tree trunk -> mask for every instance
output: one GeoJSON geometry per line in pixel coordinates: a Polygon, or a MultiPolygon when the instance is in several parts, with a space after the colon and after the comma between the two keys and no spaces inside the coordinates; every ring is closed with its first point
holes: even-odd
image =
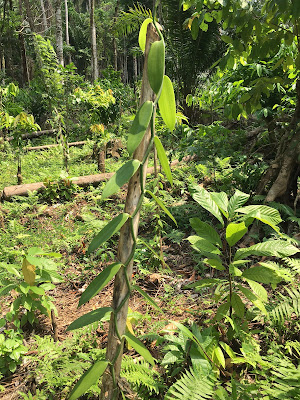
{"type": "Polygon", "coordinates": [[[62,19],[61,4],[61,0],[55,0],[55,7],[56,27],[56,49],[57,53],[58,61],[60,65],[64,66],[63,47],[63,38],[62,19]]]}
{"type": "Polygon", "coordinates": [[[298,78],[296,88],[297,102],[295,112],[290,124],[286,130],[286,134],[282,137],[278,147],[277,154],[275,160],[268,169],[262,178],[258,186],[257,193],[259,194],[263,193],[264,189],[269,182],[274,181],[268,191],[265,201],[270,202],[280,198],[285,202],[290,202],[291,198],[291,195],[297,196],[294,186],[299,174],[294,172],[299,171],[298,166],[300,162],[300,131],[298,127],[298,123],[300,119],[300,78],[298,78]],[[275,180],[272,179],[276,176],[275,180]]]}
{"type": "Polygon", "coordinates": [[[40,4],[42,13],[43,26],[44,34],[47,31],[48,27],[46,13],[45,9],[44,0],[40,0],[40,4]]]}
{"type": "Polygon", "coordinates": [[[91,0],[90,15],[90,21],[91,39],[91,43],[92,57],[91,61],[92,75],[92,82],[96,81],[99,77],[98,62],[97,51],[96,30],[94,15],[95,1],[96,0],[91,0]]]}
{"type": "MultiPolygon", "coordinates": [[[[68,46],[70,46],[69,33],[69,27],[68,10],[68,0],[64,0],[65,8],[65,26],[66,44],[68,46]]],[[[70,64],[72,61],[70,52],[68,50],[67,57],[67,64],[70,64]]]]}
{"type": "MultiPolygon", "coordinates": [[[[21,51],[22,68],[23,76],[23,85],[29,83],[29,73],[28,69],[26,52],[25,43],[23,33],[21,29],[20,30],[19,35],[19,39],[21,51]]],[[[23,19],[23,13],[22,0],[19,0],[19,11],[22,21],[23,19]]]]}
{"type": "MultiPolygon", "coordinates": [[[[118,331],[121,336],[125,333],[127,315],[128,311],[128,300],[125,302],[116,316],[117,330],[115,324],[115,319],[113,313],[110,322],[106,359],[112,361],[116,356],[116,361],[114,364],[114,373],[117,383],[117,387],[114,387],[113,380],[110,371],[107,370],[103,377],[100,399],[105,400],[118,399],[120,394],[118,383],[120,379],[120,375],[123,347],[123,342],[120,342],[116,332],[118,331]],[[121,346],[121,351],[118,353],[119,346],[121,346]]],[[[133,259],[126,268],[121,268],[115,277],[112,306],[116,310],[126,297],[128,290],[127,284],[124,275],[126,272],[128,281],[131,283],[133,267],[133,259]]],[[[141,92],[140,105],[149,100],[154,100],[154,94],[150,86],[147,75],[147,59],[151,43],[160,39],[152,24],[148,24],[145,54],[145,59],[141,92]]],[[[141,196],[140,171],[139,169],[129,181],[124,213],[125,212],[131,215],[135,212],[139,200],[141,196]]],[[[118,247],[117,258],[121,263],[125,263],[128,259],[133,249],[134,243],[131,233],[130,223],[128,220],[123,226],[120,232],[120,237],[118,247]]],[[[146,153],[151,137],[151,130],[149,126],[142,141],[134,153],[133,158],[142,161],[146,153]]],[[[138,211],[133,220],[133,229],[135,237],[137,237],[140,213],[138,211]]],[[[147,161],[144,166],[144,183],[146,178],[147,161]]]]}
{"type": "MultiPolygon", "coordinates": [[[[118,69],[118,60],[117,43],[116,36],[117,35],[113,34],[113,46],[114,64],[114,68],[116,72],[118,69]]],[[[114,25],[116,22],[117,18],[119,9],[119,5],[120,1],[118,0],[115,7],[114,18],[114,25]]]]}
{"type": "Polygon", "coordinates": [[[25,0],[25,4],[26,10],[27,18],[30,28],[31,32],[35,32],[35,27],[33,18],[30,6],[29,0],[25,0]]]}

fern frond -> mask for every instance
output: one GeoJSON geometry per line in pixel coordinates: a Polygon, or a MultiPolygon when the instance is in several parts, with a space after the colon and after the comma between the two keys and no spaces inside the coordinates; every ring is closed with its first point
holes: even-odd
{"type": "Polygon", "coordinates": [[[215,391],[215,387],[217,382],[216,378],[212,375],[205,376],[200,369],[194,367],[190,367],[190,369],[185,371],[181,378],[174,383],[170,388],[166,394],[164,400],[170,400],[175,398],[179,400],[202,400],[211,399],[213,394],[215,391]]]}
{"type": "Polygon", "coordinates": [[[286,265],[294,271],[299,274],[300,274],[300,259],[286,258],[283,260],[286,265]]]}
{"type": "Polygon", "coordinates": [[[271,309],[272,306],[269,305],[269,315],[271,322],[281,325],[287,320],[294,314],[298,317],[300,316],[300,292],[295,289],[291,289],[285,288],[289,296],[284,295],[279,293],[281,299],[280,303],[275,306],[275,307],[271,309]]]}
{"type": "Polygon", "coordinates": [[[125,378],[133,387],[135,389],[140,392],[146,389],[148,393],[159,393],[159,390],[162,386],[159,379],[159,373],[155,369],[151,368],[147,362],[142,359],[133,358],[128,356],[124,355],[122,361],[121,376],[125,378]]]}

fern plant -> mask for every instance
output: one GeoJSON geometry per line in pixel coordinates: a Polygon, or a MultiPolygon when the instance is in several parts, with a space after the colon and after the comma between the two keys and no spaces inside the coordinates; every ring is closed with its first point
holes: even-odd
{"type": "Polygon", "coordinates": [[[243,320],[247,311],[245,304],[245,299],[259,309],[263,314],[267,315],[267,310],[265,306],[268,300],[268,293],[262,284],[271,284],[274,288],[281,281],[293,281],[293,275],[286,269],[275,263],[258,261],[252,257],[274,257],[281,259],[292,256],[299,250],[280,235],[278,224],[282,221],[278,211],[266,205],[255,205],[243,206],[249,200],[249,195],[237,190],[229,200],[226,193],[209,192],[198,186],[194,186],[192,196],[201,206],[212,214],[218,222],[220,228],[220,235],[213,226],[196,218],[190,219],[191,225],[197,235],[190,236],[188,239],[195,250],[200,253],[207,265],[214,269],[222,271],[222,278],[203,279],[187,286],[187,288],[198,288],[210,286],[216,286],[215,300],[220,303],[215,319],[220,320],[228,314],[230,318],[234,315],[243,320]],[[276,234],[275,238],[246,247],[237,247],[255,219],[271,227],[276,234]]]}

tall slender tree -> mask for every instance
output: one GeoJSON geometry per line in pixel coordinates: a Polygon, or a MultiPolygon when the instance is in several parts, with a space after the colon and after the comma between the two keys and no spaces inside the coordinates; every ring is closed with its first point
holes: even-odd
{"type": "Polygon", "coordinates": [[[91,44],[92,56],[91,60],[92,76],[92,80],[95,81],[98,79],[99,75],[98,63],[97,48],[97,39],[96,34],[95,15],[94,17],[95,9],[95,0],[91,0],[90,5],[90,20],[91,40],[91,44]]]}

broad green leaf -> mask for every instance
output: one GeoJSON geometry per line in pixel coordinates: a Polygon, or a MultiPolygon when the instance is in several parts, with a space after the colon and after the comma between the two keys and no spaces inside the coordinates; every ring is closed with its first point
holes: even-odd
{"type": "Polygon", "coordinates": [[[120,263],[113,263],[107,267],[93,280],[82,294],[80,298],[78,307],[84,304],[90,300],[92,298],[101,290],[105,287],[107,283],[111,281],[111,280],[116,274],[122,266],[122,264],[120,263]]]}
{"type": "Polygon", "coordinates": [[[130,216],[126,213],[122,213],[117,216],[104,227],[93,239],[88,248],[87,254],[89,254],[94,251],[98,248],[105,242],[121,229],[122,225],[123,226],[130,216]]]}
{"type": "Polygon", "coordinates": [[[258,265],[245,270],[242,275],[242,277],[252,280],[256,282],[265,283],[265,284],[278,283],[280,280],[278,276],[275,271],[272,271],[271,269],[258,265]]]}
{"type": "Polygon", "coordinates": [[[210,193],[203,188],[202,187],[198,187],[196,188],[197,192],[192,195],[195,201],[196,201],[204,208],[212,214],[219,220],[222,225],[223,226],[224,226],[224,222],[221,214],[217,205],[213,200],[210,193]]]}
{"type": "Polygon", "coordinates": [[[241,318],[245,317],[244,316],[245,311],[245,307],[239,295],[235,293],[232,293],[231,300],[231,304],[236,314],[241,318]]]}
{"type": "Polygon", "coordinates": [[[165,75],[163,79],[163,84],[161,93],[158,102],[160,113],[166,125],[170,131],[173,131],[175,127],[176,117],[176,106],[173,85],[169,77],[165,75]]]}
{"type": "Polygon", "coordinates": [[[161,312],[163,312],[162,310],[154,300],[144,291],[138,286],[136,285],[132,285],[132,288],[138,291],[152,306],[161,312]]]}
{"type": "Polygon", "coordinates": [[[165,45],[163,40],[159,40],[152,43],[149,52],[148,56],[147,71],[148,79],[151,87],[155,94],[158,96],[162,86],[165,69],[165,45]]]}
{"type": "Polygon", "coordinates": [[[154,359],[153,358],[149,351],[143,344],[143,343],[128,331],[127,333],[123,335],[126,339],[127,341],[136,351],[138,353],[148,362],[153,366],[155,365],[154,359]]]}
{"type": "Polygon", "coordinates": [[[71,323],[66,330],[66,331],[70,331],[81,328],[90,324],[94,322],[102,320],[105,317],[113,311],[114,310],[110,307],[104,307],[92,311],[80,317],[71,323]]]}
{"type": "Polygon", "coordinates": [[[257,295],[247,288],[243,287],[242,285],[238,285],[238,286],[240,290],[245,296],[248,300],[252,302],[264,315],[267,315],[268,313],[263,303],[257,296],[257,295]]]}
{"type": "Polygon", "coordinates": [[[233,264],[231,264],[233,263],[229,264],[229,273],[234,276],[240,276],[242,275],[242,271],[233,264]]]}
{"type": "Polygon", "coordinates": [[[247,248],[242,248],[238,249],[235,255],[234,260],[235,261],[239,260],[243,258],[251,255],[264,256],[273,256],[281,258],[284,257],[288,257],[295,254],[299,251],[296,247],[282,240],[268,240],[268,241],[261,243],[256,244],[251,246],[247,248]]]}
{"type": "Polygon", "coordinates": [[[195,217],[190,219],[190,223],[192,227],[195,231],[199,237],[203,238],[214,244],[218,244],[221,248],[222,246],[222,242],[219,235],[213,227],[207,223],[203,222],[199,219],[199,218],[195,217]]]}
{"type": "Polygon", "coordinates": [[[149,125],[153,111],[153,101],[145,101],[139,109],[135,117],[129,132],[127,144],[127,148],[130,155],[134,152],[141,142],[149,125]]]}
{"type": "Polygon", "coordinates": [[[229,345],[225,343],[220,341],[219,343],[222,348],[227,352],[228,356],[232,359],[235,357],[235,353],[234,352],[230,347],[229,345]]]}
{"type": "Polygon", "coordinates": [[[233,40],[234,39],[230,36],[226,35],[222,35],[221,38],[224,42],[228,44],[232,44],[233,40]]]}
{"type": "Polygon", "coordinates": [[[152,22],[152,19],[150,18],[148,18],[144,20],[142,24],[139,32],[139,36],[138,40],[139,44],[140,47],[143,52],[145,51],[146,39],[148,25],[152,22]]]}
{"type": "Polygon", "coordinates": [[[224,355],[221,348],[218,345],[213,351],[213,358],[217,359],[222,367],[225,368],[225,360],[224,355]]]}
{"type": "Polygon", "coordinates": [[[228,206],[228,212],[229,218],[232,218],[234,215],[237,209],[243,205],[245,203],[246,203],[250,196],[250,195],[244,193],[238,190],[236,190],[236,191],[232,197],[230,198],[228,206]]]}
{"type": "Polygon", "coordinates": [[[248,279],[246,280],[249,285],[251,289],[263,302],[267,302],[268,300],[268,294],[266,289],[260,284],[259,283],[248,279]]]}
{"type": "Polygon", "coordinates": [[[137,170],[141,164],[139,160],[134,159],[127,162],[122,166],[119,169],[109,180],[104,188],[101,198],[103,200],[109,197],[114,194],[126,183],[127,183],[137,170]]]}
{"type": "Polygon", "coordinates": [[[70,395],[69,400],[75,400],[77,399],[87,391],[91,386],[95,384],[105,371],[108,365],[108,361],[98,361],[93,365],[84,373],[75,386],[72,391],[70,395]]]}
{"type": "Polygon", "coordinates": [[[278,210],[275,209],[271,207],[264,205],[252,205],[240,208],[239,208],[235,211],[244,214],[246,218],[254,218],[259,220],[266,224],[270,225],[274,230],[279,231],[279,229],[276,225],[283,221],[282,220],[278,211],[278,210]]]}
{"type": "Polygon", "coordinates": [[[207,258],[203,260],[205,264],[206,263],[208,264],[213,268],[219,270],[225,270],[225,267],[223,266],[221,261],[216,259],[209,259],[207,258]]]}
{"type": "Polygon", "coordinates": [[[14,289],[18,286],[17,283],[12,283],[14,284],[10,284],[6,286],[0,288],[0,297],[2,296],[6,296],[10,291],[14,289]]]}
{"type": "MultiPolygon", "coordinates": [[[[205,255],[209,253],[210,254],[218,255],[222,252],[213,244],[207,240],[195,235],[193,236],[189,236],[188,239],[189,241],[192,245],[194,249],[205,255]]],[[[214,258],[216,257],[211,257],[214,258]]]]}
{"type": "Polygon", "coordinates": [[[29,289],[34,293],[40,296],[46,295],[45,294],[45,292],[43,288],[41,287],[35,286],[31,286],[29,289]]]}
{"type": "Polygon", "coordinates": [[[161,166],[167,178],[171,185],[173,185],[173,180],[171,171],[170,167],[169,162],[162,144],[160,140],[156,135],[154,138],[154,142],[157,152],[158,157],[160,161],[161,166]]]}
{"type": "Polygon", "coordinates": [[[33,286],[35,282],[36,273],[35,272],[36,267],[32,264],[25,258],[23,260],[22,266],[22,270],[24,278],[25,281],[28,285],[33,286]]]}
{"type": "Polygon", "coordinates": [[[214,285],[221,283],[225,283],[227,281],[216,278],[209,278],[205,279],[202,279],[198,281],[192,283],[185,286],[184,289],[187,289],[197,287],[206,287],[214,285]]]}
{"type": "Polygon", "coordinates": [[[0,263],[0,267],[6,269],[9,273],[14,275],[18,277],[19,279],[21,276],[21,275],[18,269],[16,269],[20,267],[19,266],[15,264],[8,264],[1,262],[0,263]]]}
{"type": "Polygon", "coordinates": [[[219,306],[217,311],[216,314],[215,319],[218,321],[225,317],[228,312],[230,307],[230,303],[227,301],[219,306]]]}
{"type": "Polygon", "coordinates": [[[217,205],[225,217],[228,218],[228,198],[225,192],[218,192],[220,193],[215,192],[211,192],[210,194],[213,200],[217,205]]]}
{"type": "Polygon", "coordinates": [[[152,197],[159,206],[169,217],[176,225],[177,227],[177,223],[174,217],[173,216],[166,207],[160,199],[150,191],[149,190],[145,191],[152,196],[152,197]]]}
{"type": "Polygon", "coordinates": [[[226,231],[226,239],[230,247],[234,246],[245,234],[248,230],[248,229],[245,224],[245,222],[240,222],[242,223],[231,223],[227,226],[226,231]]]}

